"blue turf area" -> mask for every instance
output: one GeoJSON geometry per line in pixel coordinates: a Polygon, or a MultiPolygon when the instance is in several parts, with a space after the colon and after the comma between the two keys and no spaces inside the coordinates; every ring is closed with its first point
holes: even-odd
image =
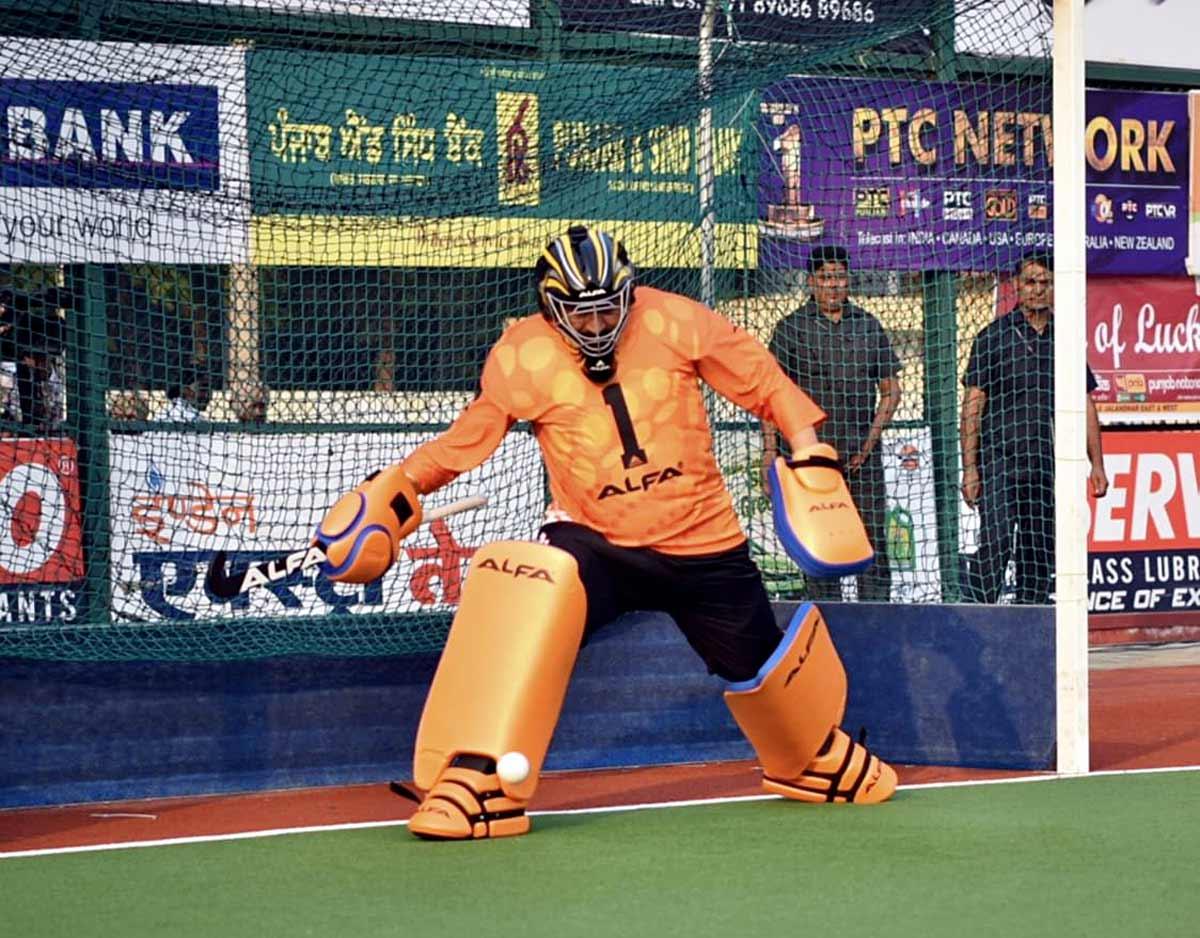
{"type": "MultiPolygon", "coordinates": [[[[2,659],[4,720],[0,721],[0,807],[369,782],[411,777],[411,747],[435,660],[433,656],[384,659],[295,657],[243,662],[68,663],[2,659]]],[[[918,606],[831,604],[824,611],[851,678],[845,725],[853,733],[866,726],[871,747],[893,762],[1033,769],[1054,767],[1054,650],[1052,609],[1040,607],[918,606]]],[[[666,617],[638,615],[617,620],[582,651],[546,767],[552,770],[749,758],[752,754],[721,700],[722,682],[708,674],[666,617]]],[[[778,607],[781,622],[789,621],[794,605],[778,607]]]]}

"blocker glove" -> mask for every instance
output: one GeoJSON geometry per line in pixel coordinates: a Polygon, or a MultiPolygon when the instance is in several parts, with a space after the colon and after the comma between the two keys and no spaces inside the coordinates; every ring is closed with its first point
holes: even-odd
{"type": "Polygon", "coordinates": [[[850,496],[836,450],[828,444],[819,443],[804,448],[790,461],[778,456],[768,471],[775,527],[781,544],[804,573],[820,578],[832,578],[860,573],[873,564],[874,553],[861,517],[850,496]]]}

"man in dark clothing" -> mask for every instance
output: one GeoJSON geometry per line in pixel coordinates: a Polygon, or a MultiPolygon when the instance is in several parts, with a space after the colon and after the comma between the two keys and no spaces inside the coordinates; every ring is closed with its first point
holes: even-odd
{"type": "MultiPolygon", "coordinates": [[[[808,265],[813,296],[800,308],[777,323],[769,347],[788,377],[804,388],[828,416],[818,431],[820,440],[837,448],[847,474],[848,488],[862,516],[876,555],[874,567],[858,577],[858,600],[886,603],[890,596],[890,577],[886,546],[886,494],[880,440],[900,401],[901,391],[897,375],[901,365],[882,326],[874,316],[849,301],[848,252],[838,245],[814,246],[808,265]]],[[[840,600],[840,580],[819,580],[809,577],[809,597],[817,601],[840,600]]],[[[764,466],[769,466],[777,454],[778,438],[774,426],[764,422],[764,466]]]]}
{"type": "MultiPolygon", "coordinates": [[[[975,338],[963,381],[966,390],[961,421],[964,501],[981,512],[978,551],[968,577],[967,597],[975,602],[994,603],[999,599],[1010,554],[1015,562],[1017,604],[1047,604],[1054,566],[1054,354],[1052,268],[1049,257],[1030,255],[1017,268],[1018,308],[986,325],[975,338]]],[[[1090,395],[1087,399],[1087,451],[1091,464],[1090,487],[1097,498],[1104,497],[1108,484],[1103,465],[1098,416],[1090,395]]],[[[1089,396],[1097,385],[1089,368],[1086,376],[1089,396]]]]}
{"type": "Polygon", "coordinates": [[[7,289],[0,292],[0,360],[15,362],[16,387],[18,391],[21,423],[44,430],[57,420],[50,382],[54,359],[62,350],[65,328],[59,309],[67,303],[62,291],[52,288],[40,294],[32,294],[7,289]]]}

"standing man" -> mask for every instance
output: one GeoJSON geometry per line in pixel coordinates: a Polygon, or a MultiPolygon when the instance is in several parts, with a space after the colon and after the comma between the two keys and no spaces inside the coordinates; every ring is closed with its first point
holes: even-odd
{"type": "MultiPolygon", "coordinates": [[[[875,566],[858,577],[858,600],[887,603],[890,596],[890,577],[886,546],[886,493],[880,441],[884,428],[890,423],[902,396],[897,376],[901,365],[881,324],[872,314],[849,302],[848,254],[845,248],[833,245],[816,245],[810,255],[808,265],[812,295],[804,305],[778,322],[768,346],[786,374],[809,393],[828,416],[820,431],[821,440],[834,446],[843,460],[848,488],[862,517],[876,554],[875,566]]],[[[840,600],[840,580],[808,578],[809,597],[817,601],[840,600]]],[[[778,435],[774,424],[764,420],[764,470],[778,455],[778,435]]]]}
{"type": "Polygon", "coordinates": [[[20,410],[20,422],[44,433],[61,419],[61,382],[56,366],[64,344],[66,328],[63,312],[70,300],[56,287],[38,294],[29,294],[8,290],[0,291],[0,361],[11,362],[20,410]]]}
{"type": "MultiPolygon", "coordinates": [[[[963,475],[962,495],[967,505],[980,511],[979,546],[966,588],[969,600],[992,604],[999,599],[1010,554],[1015,561],[1017,604],[1043,604],[1049,601],[1054,562],[1054,357],[1052,260],[1046,255],[1025,256],[1017,267],[1018,309],[989,323],[976,335],[964,379],[965,395],[961,420],[963,475]]],[[[1109,487],[1103,464],[1099,421],[1091,394],[1097,386],[1090,367],[1087,372],[1087,453],[1091,464],[1090,487],[1096,498],[1102,498],[1109,487]]]]}

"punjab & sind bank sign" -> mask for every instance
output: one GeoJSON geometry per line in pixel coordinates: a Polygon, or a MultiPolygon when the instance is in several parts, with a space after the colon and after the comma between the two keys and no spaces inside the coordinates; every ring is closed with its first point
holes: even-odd
{"type": "MultiPolygon", "coordinates": [[[[624,240],[645,265],[692,263],[679,245],[691,237],[699,218],[695,76],[691,70],[486,60],[327,55],[257,50],[248,57],[248,104],[254,209],[253,252],[261,263],[379,264],[453,266],[526,266],[568,220],[591,219],[617,225],[624,240]],[[647,84],[656,87],[653,112],[637,102],[647,84]]],[[[719,265],[732,266],[753,263],[752,206],[738,196],[743,133],[734,102],[715,107],[715,159],[719,265]]]]}

